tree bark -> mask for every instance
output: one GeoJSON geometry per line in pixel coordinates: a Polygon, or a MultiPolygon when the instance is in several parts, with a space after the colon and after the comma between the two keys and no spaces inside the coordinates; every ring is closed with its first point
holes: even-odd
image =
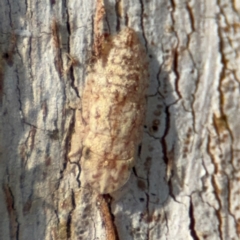
{"type": "Polygon", "coordinates": [[[105,0],[106,16],[104,20],[107,33],[115,34],[126,26],[133,28],[138,34],[149,56],[150,74],[148,96],[148,104],[144,134],[137,160],[129,181],[119,190],[107,196],[98,195],[90,188],[83,188],[80,181],[81,167],[79,161],[72,161],[68,156],[71,147],[76,111],[81,110],[81,96],[92,49],[94,30],[93,22],[97,1],[25,1],[1,0],[0,5],[0,48],[1,52],[0,71],[0,119],[1,123],[0,148],[0,239],[118,239],[122,240],[141,239],[239,239],[240,235],[239,179],[240,157],[240,109],[239,105],[240,73],[239,67],[240,59],[239,35],[240,31],[240,3],[236,1],[171,1],[161,0],[149,1],[105,0]]]}

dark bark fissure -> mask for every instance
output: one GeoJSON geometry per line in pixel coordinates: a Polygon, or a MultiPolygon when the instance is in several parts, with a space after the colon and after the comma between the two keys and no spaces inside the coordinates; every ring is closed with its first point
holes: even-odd
{"type": "Polygon", "coordinates": [[[190,222],[189,227],[191,235],[192,236],[194,240],[200,240],[200,239],[197,235],[195,228],[195,224],[194,211],[192,201],[190,198],[189,214],[190,222]]]}
{"type": "Polygon", "coordinates": [[[72,208],[69,213],[68,215],[67,222],[67,231],[66,229],[67,233],[67,238],[70,239],[71,239],[71,228],[72,218],[72,214],[76,207],[75,199],[75,195],[73,189],[71,193],[71,198],[72,208]]]}

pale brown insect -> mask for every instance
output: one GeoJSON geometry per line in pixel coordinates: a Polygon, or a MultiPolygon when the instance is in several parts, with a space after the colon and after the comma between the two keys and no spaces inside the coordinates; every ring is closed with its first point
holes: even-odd
{"type": "Polygon", "coordinates": [[[148,72],[148,63],[146,53],[135,31],[130,28],[126,28],[118,34],[107,39],[102,44],[102,49],[100,57],[96,61],[94,65],[90,67],[82,97],[82,119],[84,126],[83,143],[83,150],[81,160],[81,166],[82,170],[80,179],[83,184],[89,184],[100,193],[109,193],[115,191],[126,183],[129,178],[136,156],[136,149],[141,140],[143,124],[145,114],[146,100],[145,98],[149,75],[148,72]]]}

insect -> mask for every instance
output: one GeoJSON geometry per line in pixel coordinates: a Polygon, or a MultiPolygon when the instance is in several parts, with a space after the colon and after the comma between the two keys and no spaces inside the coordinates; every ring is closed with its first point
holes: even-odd
{"type": "Polygon", "coordinates": [[[128,26],[115,36],[110,36],[101,43],[101,52],[93,65],[89,67],[85,86],[82,96],[82,122],[84,130],[81,135],[83,149],[80,163],[82,171],[80,179],[83,185],[88,184],[98,192],[102,194],[110,193],[122,187],[128,180],[136,158],[136,150],[141,140],[144,117],[145,115],[146,101],[145,97],[149,79],[148,68],[148,62],[145,49],[143,47],[135,31],[128,26]]]}

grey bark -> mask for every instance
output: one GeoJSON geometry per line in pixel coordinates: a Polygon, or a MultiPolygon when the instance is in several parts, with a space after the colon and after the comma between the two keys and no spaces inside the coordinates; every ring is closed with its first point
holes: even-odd
{"type": "MultiPolygon", "coordinates": [[[[148,93],[148,106],[145,130],[140,153],[129,182],[121,189],[113,194],[109,205],[118,238],[122,240],[144,239],[239,239],[240,231],[239,184],[240,152],[240,109],[239,105],[240,75],[239,65],[240,57],[239,37],[240,29],[240,3],[236,1],[193,1],[168,1],[164,0],[144,1],[110,0],[105,2],[107,30],[113,34],[125,26],[131,27],[137,31],[148,52],[150,65],[150,85],[148,93]]],[[[68,155],[75,113],[75,107],[80,108],[80,99],[91,51],[93,35],[93,20],[96,4],[95,0],[83,1],[9,1],[1,0],[0,5],[0,47],[1,53],[0,76],[0,135],[0,239],[107,239],[107,229],[99,210],[98,202],[94,193],[89,189],[82,188],[79,181],[80,167],[79,163],[70,161],[68,155]],[[76,58],[80,64],[63,73],[70,66],[67,53],[76,58]],[[60,45],[53,35],[54,21],[59,27],[60,45]]]]}

